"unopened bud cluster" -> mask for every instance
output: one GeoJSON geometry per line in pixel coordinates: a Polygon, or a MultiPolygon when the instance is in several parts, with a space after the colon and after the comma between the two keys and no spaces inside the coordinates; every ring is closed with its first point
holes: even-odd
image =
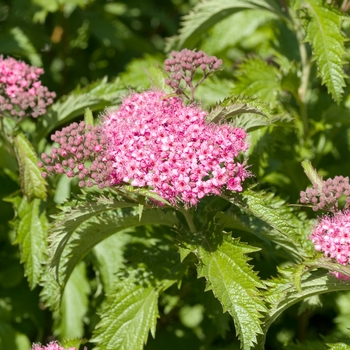
{"type": "Polygon", "coordinates": [[[165,60],[164,65],[165,72],[169,72],[169,78],[165,80],[165,83],[171,87],[172,87],[176,94],[183,94],[187,97],[185,90],[188,86],[191,92],[191,99],[193,100],[194,91],[199,84],[213,72],[219,69],[223,61],[213,56],[209,56],[202,51],[192,51],[184,48],[182,51],[178,52],[173,51],[171,54],[172,58],[165,60]],[[203,75],[202,77],[196,85],[193,84],[193,78],[197,69],[200,69],[203,75]]]}
{"type": "Polygon", "coordinates": [[[42,86],[39,76],[43,74],[43,69],[30,66],[25,63],[12,58],[8,58],[4,59],[3,56],[0,56],[0,115],[3,114],[11,116],[18,119],[21,119],[29,115],[35,118],[46,113],[47,106],[53,103],[53,99],[57,96],[54,92],[49,92],[47,87],[42,86]]]}
{"type": "Polygon", "coordinates": [[[320,210],[337,211],[338,209],[338,203],[339,199],[343,196],[345,197],[345,205],[344,209],[348,208],[350,204],[350,190],[349,177],[337,176],[333,179],[330,178],[325,181],[323,181],[321,187],[316,184],[311,188],[307,188],[306,191],[300,191],[300,202],[304,204],[311,204],[314,211],[320,210]]]}
{"type": "MultiPolygon", "coordinates": [[[[316,250],[323,252],[325,257],[331,258],[340,264],[345,265],[350,265],[350,212],[348,208],[350,204],[350,186],[348,177],[337,176],[333,179],[330,178],[322,182],[322,186],[315,185],[311,188],[306,189],[306,191],[301,191],[300,203],[312,204],[314,211],[321,210],[326,210],[332,213],[319,218],[309,238],[313,243],[316,250]],[[345,198],[345,205],[340,211],[338,201],[343,195],[345,198]]],[[[350,277],[338,272],[332,272],[338,279],[348,280],[350,277]]]]}
{"type": "Polygon", "coordinates": [[[91,125],[85,125],[85,122],[73,123],[52,135],[51,139],[59,145],[59,147],[53,147],[49,156],[44,152],[41,156],[43,161],[38,164],[39,167],[45,167],[45,171],[41,174],[44,177],[55,174],[65,174],[70,178],[77,177],[80,179],[79,184],[80,187],[98,185],[99,189],[110,185],[109,177],[112,170],[112,163],[105,151],[107,141],[99,126],[92,127],[91,125]]]}

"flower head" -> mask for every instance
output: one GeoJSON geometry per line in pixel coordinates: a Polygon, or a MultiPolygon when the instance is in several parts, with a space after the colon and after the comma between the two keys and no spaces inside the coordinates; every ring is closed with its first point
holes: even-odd
{"type": "MultiPolygon", "coordinates": [[[[64,348],[59,345],[56,341],[52,341],[54,342],[51,342],[45,346],[41,346],[40,344],[33,344],[31,350],[65,350],[64,348]]],[[[69,348],[66,350],[77,350],[74,348],[69,348]]]]}
{"type": "Polygon", "coordinates": [[[43,69],[30,66],[23,62],[12,58],[8,58],[4,59],[3,56],[0,56],[0,112],[6,112],[13,117],[21,119],[30,114],[33,118],[37,118],[40,115],[45,114],[47,106],[53,103],[53,99],[57,96],[54,92],[49,92],[47,87],[41,85],[39,78],[39,76],[43,74],[43,69]]]}
{"type": "MultiPolygon", "coordinates": [[[[326,257],[332,258],[340,264],[345,265],[350,265],[350,210],[345,211],[338,211],[332,216],[324,216],[319,220],[310,237],[317,251],[322,251],[326,257]]],[[[333,272],[337,277],[343,279],[350,279],[346,276],[337,272],[333,272]]]]}
{"type": "Polygon", "coordinates": [[[240,184],[249,174],[244,165],[236,161],[238,154],[249,147],[245,141],[246,135],[244,130],[228,125],[207,124],[205,120],[206,112],[197,106],[184,106],[182,100],[178,98],[168,98],[164,92],[149,91],[139,94],[134,94],[125,100],[118,111],[107,113],[102,128],[107,140],[107,154],[111,156],[113,167],[110,179],[112,185],[118,185],[128,183],[136,187],[147,187],[151,189],[163,198],[173,203],[179,200],[188,205],[195,205],[201,197],[211,194],[219,195],[224,188],[238,191],[242,190],[240,184]]]}
{"type": "Polygon", "coordinates": [[[79,176],[81,186],[91,186],[97,184],[100,188],[125,185],[149,189],[171,203],[183,202],[187,206],[196,205],[201,198],[210,194],[219,195],[223,190],[242,191],[241,184],[250,174],[245,165],[236,160],[237,156],[248,147],[244,130],[228,125],[207,124],[205,120],[206,112],[197,106],[184,106],[181,99],[173,97],[169,98],[164,92],[149,91],[140,94],[136,93],[125,99],[118,111],[110,111],[105,115],[102,125],[96,127],[86,126],[84,122],[74,123],[53,135],[51,139],[60,145],[52,149],[50,155],[42,154],[43,161],[38,166],[45,166],[46,170],[43,175],[64,173],[69,177],[79,176]]]}

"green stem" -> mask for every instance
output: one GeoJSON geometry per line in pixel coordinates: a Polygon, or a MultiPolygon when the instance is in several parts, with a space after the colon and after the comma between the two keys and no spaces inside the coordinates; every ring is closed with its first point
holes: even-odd
{"type": "Polygon", "coordinates": [[[178,209],[184,216],[189,227],[191,233],[193,233],[197,232],[196,228],[192,219],[192,217],[189,211],[183,208],[179,207],[178,209]]]}

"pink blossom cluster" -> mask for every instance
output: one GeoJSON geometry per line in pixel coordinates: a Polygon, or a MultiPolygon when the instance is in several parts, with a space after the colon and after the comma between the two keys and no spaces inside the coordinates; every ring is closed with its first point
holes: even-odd
{"type": "Polygon", "coordinates": [[[94,127],[85,124],[85,122],[73,123],[52,135],[51,139],[59,145],[59,147],[52,147],[50,155],[42,152],[41,157],[43,161],[38,163],[38,167],[45,167],[45,171],[41,174],[44,178],[48,175],[59,174],[65,174],[70,178],[77,177],[80,179],[79,184],[80,187],[97,185],[101,188],[112,185],[109,180],[110,174],[113,170],[111,161],[105,151],[107,140],[105,136],[102,132],[99,126],[94,127]]]}
{"type": "Polygon", "coordinates": [[[43,74],[43,69],[30,66],[23,62],[12,58],[4,58],[0,55],[0,112],[8,112],[12,117],[21,118],[30,115],[34,118],[46,113],[46,107],[54,102],[52,101],[57,95],[53,92],[49,92],[47,87],[42,86],[39,76],[43,74]]]}
{"type": "Polygon", "coordinates": [[[179,94],[183,94],[187,97],[186,93],[184,91],[187,87],[190,88],[191,94],[191,99],[193,100],[194,91],[198,85],[204,81],[210,74],[219,69],[223,61],[214,56],[208,56],[204,51],[193,51],[186,49],[184,49],[179,52],[173,51],[171,54],[172,58],[165,60],[164,65],[165,71],[170,73],[170,77],[164,81],[165,83],[174,89],[175,93],[179,94]],[[200,81],[195,85],[193,85],[193,78],[195,73],[198,68],[200,68],[203,75],[200,81]]]}
{"type": "MultiPolygon", "coordinates": [[[[41,346],[40,344],[33,344],[31,350],[65,350],[64,348],[59,345],[56,341],[52,341],[54,342],[51,342],[45,346],[41,346]]],[[[77,350],[74,348],[69,348],[66,350],[77,350]]],[[[86,348],[84,349],[86,350],[86,348]]]]}
{"type": "MultiPolygon", "coordinates": [[[[339,264],[346,265],[350,265],[350,210],[343,211],[338,211],[332,216],[324,216],[319,220],[310,237],[314,245],[316,250],[324,252],[325,257],[329,257],[335,259],[339,264]]],[[[332,272],[338,279],[350,279],[350,277],[338,272],[332,272]]]]}
{"type": "Polygon", "coordinates": [[[237,161],[236,157],[248,147],[244,130],[228,125],[207,124],[205,120],[206,112],[197,106],[185,106],[181,99],[167,96],[164,92],[149,91],[140,94],[136,93],[125,99],[118,111],[107,112],[101,126],[93,128],[82,123],[75,123],[54,134],[51,139],[60,145],[52,149],[50,155],[42,154],[43,161],[38,166],[45,166],[44,178],[49,174],[65,173],[69,177],[77,176],[81,179],[80,186],[91,186],[97,183],[100,188],[127,184],[136,187],[147,188],[173,204],[182,201],[186,206],[195,205],[203,197],[211,194],[218,195],[225,189],[236,191],[242,191],[242,181],[250,174],[245,165],[237,161]]]}
{"type": "Polygon", "coordinates": [[[226,188],[233,191],[242,191],[241,183],[249,174],[243,163],[239,163],[236,159],[240,152],[245,151],[249,145],[245,142],[246,134],[244,130],[228,125],[207,124],[205,120],[206,112],[196,105],[185,106],[180,98],[169,97],[163,92],[150,91],[139,94],[134,94],[124,100],[118,111],[108,113],[105,118],[102,127],[108,141],[107,152],[112,157],[113,169],[110,180],[112,185],[129,184],[136,187],[146,187],[151,189],[156,193],[173,204],[180,200],[187,205],[194,205],[203,197],[210,194],[218,195],[226,188]]]}
{"type": "Polygon", "coordinates": [[[313,188],[307,188],[306,191],[300,191],[300,203],[308,203],[312,204],[314,211],[320,210],[325,210],[334,211],[338,210],[338,201],[342,196],[346,197],[345,210],[350,204],[350,186],[348,177],[339,176],[335,176],[334,180],[330,178],[322,182],[322,186],[314,185],[313,188]]]}

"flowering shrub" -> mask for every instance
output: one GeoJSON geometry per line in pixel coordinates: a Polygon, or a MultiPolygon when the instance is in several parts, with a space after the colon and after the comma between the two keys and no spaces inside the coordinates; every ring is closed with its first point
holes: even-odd
{"type": "Polygon", "coordinates": [[[47,106],[53,103],[53,99],[57,96],[54,92],[49,92],[47,87],[43,86],[38,77],[44,73],[43,69],[30,66],[23,62],[17,60],[11,57],[7,58],[0,56],[0,113],[4,114],[7,113],[12,117],[21,119],[27,115],[29,115],[35,118],[46,113],[47,106]]]}
{"type": "Polygon", "coordinates": [[[147,1],[115,2],[61,0],[57,6],[40,1],[10,1],[0,3],[1,47],[34,62],[44,62],[46,85],[57,87],[58,99],[39,81],[43,71],[12,58],[0,57],[0,196],[5,202],[0,202],[0,349],[63,350],[82,350],[83,344],[96,350],[231,349],[345,349],[349,345],[350,265],[350,178],[333,174],[350,174],[350,102],[349,78],[342,64],[348,55],[348,24],[344,19],[350,8],[350,0],[338,1],[309,0],[295,1],[256,0],[238,1],[199,0],[180,25],[179,34],[165,41],[159,38],[165,26],[176,28],[162,12],[176,2],[183,12],[188,1],[168,1],[155,11],[147,1]],[[38,20],[45,35],[36,39],[38,20]],[[165,44],[167,58],[158,51],[165,44]],[[325,293],[332,293],[321,308],[325,293]],[[127,64],[136,49],[138,57],[127,64]],[[49,338],[59,341],[40,345],[49,338]],[[316,164],[325,181],[310,163],[316,164]],[[301,193],[309,180],[313,185],[301,193]]]}

